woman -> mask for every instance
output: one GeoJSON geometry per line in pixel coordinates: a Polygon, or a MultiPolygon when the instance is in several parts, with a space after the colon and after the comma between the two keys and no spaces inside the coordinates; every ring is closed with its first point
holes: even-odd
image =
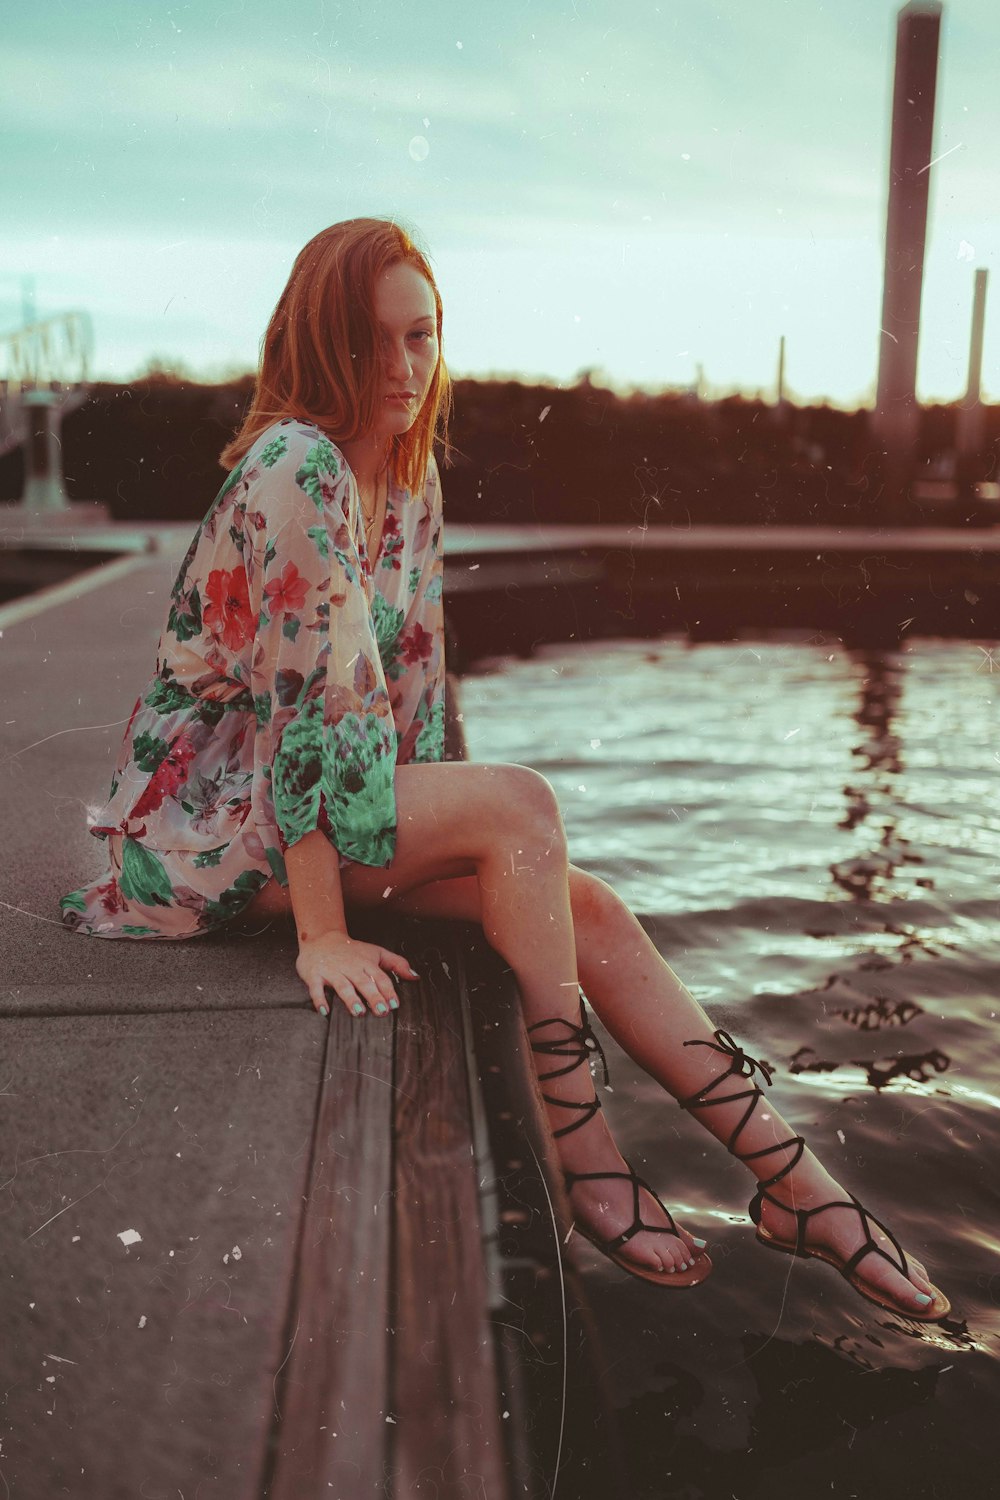
{"type": "Polygon", "coordinates": [[[108,801],[91,827],[108,845],[110,867],[99,880],[61,901],[67,926],[98,937],[182,938],[223,926],[237,915],[289,913],[298,931],[297,971],[322,1016],[327,987],[357,1016],[386,1014],[399,1006],[393,978],[416,978],[401,954],[349,937],[346,910],[369,905],[424,916],[475,920],[514,971],[577,1228],[624,1270],[662,1287],[694,1287],[711,1271],[705,1243],[685,1230],[617,1152],[586,1064],[599,1044],[587,1021],[580,988],[615,1039],[758,1178],[750,1210],[761,1243],[782,1252],[827,1260],[874,1304],[922,1320],[941,1318],[950,1305],[887,1231],[835,1182],[774,1110],[757,1109],[769,1071],[713,1026],[610,886],[569,863],[563,822],[550,784],[527,767],[443,762],[443,689],[441,490],[431,444],[446,437],[451,388],[441,355],[442,303],[430,266],[409,235],[392,221],[365,218],[332,225],[302,249],[268,327],[254,399],[241,429],[219,459],[232,470],[192,542],[173,589],[155,670],[129,721],[108,801]]]}

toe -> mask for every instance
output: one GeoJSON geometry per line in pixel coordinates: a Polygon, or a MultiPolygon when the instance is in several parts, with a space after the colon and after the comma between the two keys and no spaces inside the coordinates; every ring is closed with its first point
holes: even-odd
{"type": "MultiPolygon", "coordinates": [[[[916,1304],[916,1294],[923,1294],[933,1300],[937,1291],[929,1279],[925,1265],[904,1251],[904,1261],[907,1268],[905,1276],[897,1272],[893,1266],[885,1265],[887,1279],[886,1284],[894,1296],[904,1303],[914,1303],[919,1307],[927,1304],[916,1304]]],[[[897,1258],[891,1247],[886,1243],[884,1235],[880,1231],[877,1237],[893,1260],[897,1258]]]]}
{"type": "Polygon", "coordinates": [[[913,1273],[912,1280],[906,1278],[893,1267],[885,1263],[876,1265],[873,1258],[868,1268],[860,1267],[860,1273],[868,1290],[874,1291],[876,1295],[897,1304],[900,1311],[909,1310],[918,1315],[924,1313],[929,1305],[926,1298],[934,1299],[935,1291],[926,1278],[913,1273]]]}
{"type": "Polygon", "coordinates": [[[677,1271],[684,1270],[694,1258],[694,1254],[684,1239],[673,1240],[670,1247],[673,1267],[677,1271]]]}
{"type": "Polygon", "coordinates": [[[678,1226],[683,1243],[687,1253],[687,1261],[693,1261],[706,1253],[707,1242],[701,1237],[697,1243],[695,1236],[678,1226]]]}
{"type": "Polygon", "coordinates": [[[622,1247],[622,1252],[629,1260],[645,1269],[656,1271],[673,1268],[668,1250],[660,1242],[661,1237],[643,1233],[635,1236],[622,1247]]]}
{"type": "Polygon", "coordinates": [[[909,1280],[918,1290],[934,1298],[936,1290],[924,1267],[917,1262],[909,1259],[910,1273],[909,1280]]]}

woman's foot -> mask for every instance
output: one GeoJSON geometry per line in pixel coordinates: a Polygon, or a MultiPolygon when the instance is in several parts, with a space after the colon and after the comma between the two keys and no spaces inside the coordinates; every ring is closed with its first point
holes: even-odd
{"type": "MultiPolygon", "coordinates": [[[[572,1173],[619,1173],[623,1175],[571,1182],[567,1189],[575,1227],[599,1242],[613,1241],[636,1221],[636,1199],[630,1171],[614,1142],[603,1114],[597,1114],[582,1128],[555,1141],[563,1170],[572,1173]]],[[[615,1250],[618,1257],[641,1270],[680,1274],[695,1266],[698,1259],[704,1259],[704,1241],[697,1245],[694,1237],[674,1220],[675,1234],[669,1219],[653,1195],[645,1187],[639,1187],[638,1214],[647,1229],[640,1229],[615,1250]]],[[[549,1108],[550,1124],[557,1128],[565,1119],[549,1108]]]]}
{"type": "MultiPolygon", "coordinates": [[[[868,1244],[865,1221],[848,1194],[809,1152],[792,1174],[767,1189],[760,1202],[759,1225],[765,1236],[788,1248],[796,1245],[799,1224],[794,1210],[817,1210],[805,1220],[804,1250],[830,1258],[840,1268],[868,1244]]],[[[896,1270],[900,1257],[890,1238],[869,1218],[867,1222],[873,1242],[885,1252],[885,1257],[871,1249],[859,1260],[850,1277],[855,1288],[875,1301],[912,1316],[925,1317],[942,1295],[929,1279],[923,1264],[906,1254],[909,1277],[896,1270]]]]}
{"type": "Polygon", "coordinates": [[[632,1274],[660,1285],[692,1286],[706,1278],[712,1267],[701,1243],[674,1222],[671,1215],[622,1158],[603,1115],[589,1066],[591,1052],[599,1055],[608,1084],[607,1063],[599,1041],[589,1025],[581,991],[578,1023],[565,1016],[546,1017],[527,1026],[539,1083],[549,1122],[564,1173],[575,1226],[607,1256],[632,1274]]]}

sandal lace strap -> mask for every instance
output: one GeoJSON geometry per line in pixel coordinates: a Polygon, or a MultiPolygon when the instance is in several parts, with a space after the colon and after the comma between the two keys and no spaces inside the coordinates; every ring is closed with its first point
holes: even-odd
{"type": "Polygon", "coordinates": [[[760,1180],[758,1185],[763,1189],[773,1186],[794,1169],[805,1151],[805,1139],[799,1135],[752,1152],[742,1152],[737,1149],[737,1141],[750,1119],[759,1099],[763,1097],[763,1090],[753,1079],[757,1070],[768,1087],[772,1084],[772,1070],[768,1064],[749,1055],[725,1030],[718,1029],[713,1033],[715,1041],[700,1039],[684,1042],[684,1046],[702,1045],[730,1059],[729,1067],[693,1094],[678,1101],[681,1108],[690,1112],[698,1108],[730,1104],[748,1100],[746,1109],[730,1134],[726,1149],[745,1164],[794,1147],[794,1153],[772,1177],[760,1180]],[[748,1089],[708,1096],[728,1079],[736,1077],[746,1078],[751,1085],[748,1089]]]}
{"type": "Polygon", "coordinates": [[[673,1215],[650,1184],[636,1174],[630,1163],[626,1162],[629,1169],[628,1173],[616,1172],[597,1172],[581,1173],[564,1171],[567,1188],[571,1188],[574,1182],[582,1180],[593,1180],[603,1178],[627,1178],[631,1180],[633,1196],[633,1221],[629,1227],[611,1240],[599,1240],[600,1248],[606,1253],[615,1251],[640,1231],[665,1233],[681,1239],[673,1215]],[[644,1187],[655,1200],[665,1215],[669,1227],[661,1225],[648,1225],[641,1219],[639,1189],[644,1187]]]}
{"type": "MultiPolygon", "coordinates": [[[[537,1075],[540,1083],[569,1073],[589,1059],[594,1052],[599,1055],[603,1069],[605,1086],[609,1084],[609,1072],[603,1048],[587,1019],[582,991],[580,995],[580,1024],[576,1025],[564,1017],[552,1017],[528,1026],[527,1030],[529,1034],[551,1026],[562,1026],[567,1034],[530,1043],[533,1052],[554,1057],[570,1059],[565,1066],[537,1075]]],[[[603,1105],[597,1096],[587,1102],[577,1102],[556,1098],[543,1093],[542,1097],[545,1102],[562,1108],[583,1111],[580,1117],[553,1132],[553,1137],[559,1137],[586,1124],[603,1105]]]]}
{"type": "Polygon", "coordinates": [[[765,1192],[764,1195],[787,1212],[794,1212],[797,1226],[795,1254],[804,1257],[808,1255],[806,1244],[808,1220],[813,1216],[830,1209],[849,1208],[858,1213],[867,1241],[839,1268],[843,1276],[850,1281],[860,1262],[868,1255],[874,1252],[904,1276],[910,1278],[909,1260],[893,1231],[868,1210],[852,1192],[848,1199],[836,1200],[811,1208],[789,1209],[787,1205],[765,1192]],[[878,1244],[872,1231],[873,1225],[882,1230],[896,1251],[896,1259],[883,1247],[878,1244]]]}

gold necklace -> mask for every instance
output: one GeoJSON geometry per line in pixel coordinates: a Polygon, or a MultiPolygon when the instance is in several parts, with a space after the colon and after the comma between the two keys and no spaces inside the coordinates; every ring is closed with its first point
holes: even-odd
{"type": "MultiPolygon", "coordinates": [[[[373,546],[380,537],[384,522],[388,491],[388,473],[386,469],[385,474],[385,485],[382,499],[381,514],[379,502],[379,482],[381,475],[376,475],[375,488],[375,501],[371,517],[365,516],[365,528],[366,546],[370,563],[374,564],[373,546]]],[[[364,515],[364,507],[362,503],[362,511],[364,515]]]]}

